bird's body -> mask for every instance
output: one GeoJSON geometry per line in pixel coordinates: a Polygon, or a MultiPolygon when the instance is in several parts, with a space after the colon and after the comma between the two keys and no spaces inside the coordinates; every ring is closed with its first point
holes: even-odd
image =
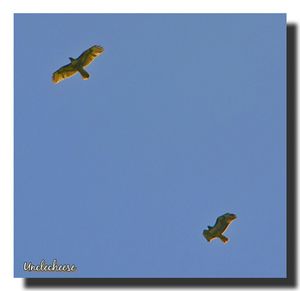
{"type": "Polygon", "coordinates": [[[227,243],[229,239],[222,234],[227,230],[227,229],[231,222],[236,219],[236,215],[235,214],[227,213],[217,218],[215,225],[212,227],[213,226],[208,226],[208,230],[204,230],[203,233],[204,237],[210,242],[212,240],[216,238],[220,238],[224,243],[227,243]]]}
{"type": "Polygon", "coordinates": [[[79,72],[84,80],[86,80],[89,78],[89,74],[83,69],[86,67],[98,56],[102,54],[104,52],[104,48],[100,46],[96,45],[95,45],[83,52],[79,57],[75,59],[70,57],[70,63],[62,67],[55,72],[53,73],[52,80],[54,83],[58,83],[63,80],[72,76],[79,72]]]}

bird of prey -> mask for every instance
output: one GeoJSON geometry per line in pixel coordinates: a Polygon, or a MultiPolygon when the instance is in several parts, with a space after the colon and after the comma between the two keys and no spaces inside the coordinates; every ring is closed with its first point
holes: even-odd
{"type": "Polygon", "coordinates": [[[223,215],[218,217],[214,226],[208,226],[208,230],[204,230],[203,233],[204,236],[208,242],[216,238],[220,238],[223,242],[223,243],[227,243],[229,239],[223,235],[223,234],[231,223],[231,222],[237,218],[236,214],[226,213],[223,215]]]}
{"type": "Polygon", "coordinates": [[[89,78],[89,74],[84,69],[84,67],[87,67],[93,60],[104,52],[104,48],[98,45],[94,45],[82,53],[79,57],[75,59],[71,57],[69,57],[71,63],[68,64],[62,67],[53,73],[52,80],[55,84],[67,78],[71,77],[77,73],[79,72],[84,80],[86,80],[89,78]]]}

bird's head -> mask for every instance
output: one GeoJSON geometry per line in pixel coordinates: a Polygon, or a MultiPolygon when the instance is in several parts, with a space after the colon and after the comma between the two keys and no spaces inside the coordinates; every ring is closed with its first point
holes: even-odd
{"type": "Polygon", "coordinates": [[[71,57],[69,57],[69,59],[71,62],[75,61],[75,59],[71,57]]]}

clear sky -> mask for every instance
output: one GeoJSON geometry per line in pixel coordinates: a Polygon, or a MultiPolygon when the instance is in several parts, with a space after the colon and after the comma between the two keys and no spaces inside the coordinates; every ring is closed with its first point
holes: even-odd
{"type": "Polygon", "coordinates": [[[15,277],[286,277],[286,55],[286,19],[284,14],[238,15],[207,14],[179,15],[120,15],[114,14],[100,15],[50,15],[16,14],[15,19],[15,125],[15,277]],[[69,62],[68,57],[77,57],[86,49],[95,44],[102,45],[106,51],[87,68],[91,78],[84,82],[79,74],[56,85],[51,82],[52,72],[69,62]],[[216,218],[227,212],[235,213],[238,217],[224,234],[231,239],[225,246],[219,239],[208,243],[202,235],[203,229],[214,223],[216,218]],[[76,264],[79,270],[73,274],[41,273],[29,273],[22,270],[24,261],[38,264],[43,258],[49,263],[56,259],[63,264],[76,264]]]}

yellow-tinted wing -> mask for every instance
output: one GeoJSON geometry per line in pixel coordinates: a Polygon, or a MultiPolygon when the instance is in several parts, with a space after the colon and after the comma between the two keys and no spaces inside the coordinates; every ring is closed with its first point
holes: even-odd
{"type": "Polygon", "coordinates": [[[67,78],[71,77],[77,73],[78,73],[78,70],[74,68],[74,67],[71,63],[69,64],[64,66],[59,69],[53,73],[52,77],[52,81],[55,83],[58,83],[63,80],[67,78]]]}
{"type": "Polygon", "coordinates": [[[104,48],[100,46],[96,45],[93,46],[82,53],[77,59],[78,63],[82,66],[84,67],[89,65],[93,60],[104,52],[104,48]]]}

